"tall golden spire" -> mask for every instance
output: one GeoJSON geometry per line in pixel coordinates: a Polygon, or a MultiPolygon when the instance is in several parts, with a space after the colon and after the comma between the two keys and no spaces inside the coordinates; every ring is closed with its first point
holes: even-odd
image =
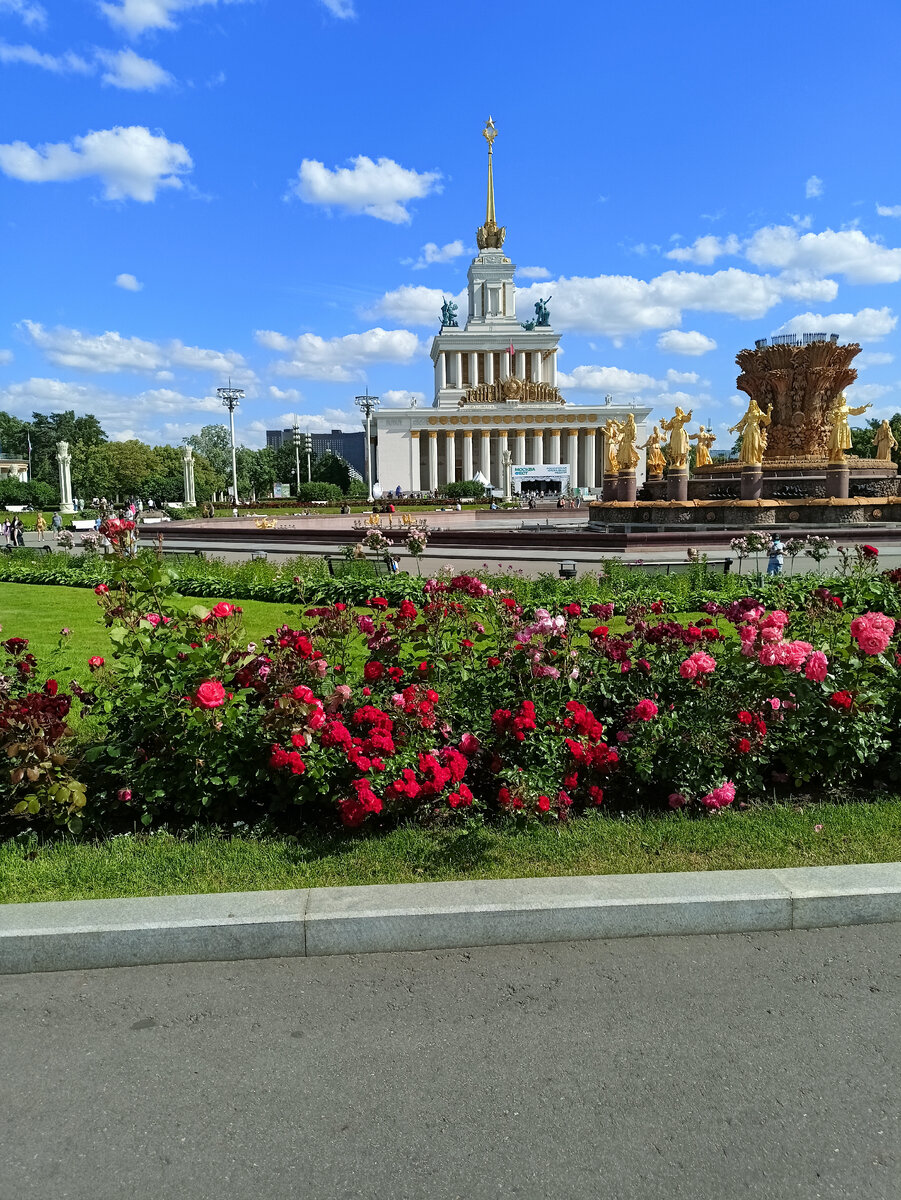
{"type": "Polygon", "coordinates": [[[496,222],[493,171],[493,142],[497,135],[497,130],[490,115],[483,131],[483,136],[488,144],[488,181],[486,215],[486,222],[477,232],[477,242],[479,249],[492,248],[500,249],[503,244],[506,232],[504,227],[498,227],[496,222]]]}

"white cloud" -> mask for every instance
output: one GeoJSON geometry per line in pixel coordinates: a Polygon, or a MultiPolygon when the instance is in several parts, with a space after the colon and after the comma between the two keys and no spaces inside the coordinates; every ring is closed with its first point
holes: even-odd
{"type": "Polygon", "coordinates": [[[558,372],[558,385],[565,391],[581,391],[608,394],[631,394],[661,387],[661,382],[646,374],[633,372],[619,367],[579,366],[570,373],[558,372]]]}
{"type": "Polygon", "coordinates": [[[300,391],[296,388],[280,389],[273,385],[268,388],[269,395],[274,399],[283,402],[297,403],[301,401],[303,397],[300,391]]]}
{"type": "Polygon", "coordinates": [[[406,408],[423,406],[425,399],[425,393],[401,389],[388,389],[381,394],[381,403],[383,407],[396,408],[406,408]]]}
{"type": "Polygon", "coordinates": [[[31,0],[0,0],[0,13],[7,12],[17,16],[29,27],[43,28],[47,23],[46,12],[42,5],[31,0]]]}
{"type": "Polygon", "coordinates": [[[434,242],[426,243],[422,248],[422,252],[418,261],[405,260],[405,265],[412,265],[413,269],[423,269],[430,265],[450,262],[464,253],[464,246],[462,240],[457,239],[440,247],[434,242]]]}
{"type": "Polygon", "coordinates": [[[712,235],[699,236],[691,246],[675,248],[667,252],[666,257],[678,261],[691,262],[703,265],[710,265],[719,257],[729,255],[738,255],[741,250],[741,243],[737,235],[731,234],[722,239],[712,235]]]}
{"type": "Polygon", "coordinates": [[[350,19],[355,17],[356,13],[353,5],[352,0],[321,0],[322,4],[336,17],[340,19],[350,19]]]}
{"type": "Polygon", "coordinates": [[[805,191],[805,198],[819,198],[823,193],[823,182],[817,175],[812,175],[806,180],[805,191]]]}
{"type": "Polygon", "coordinates": [[[140,91],[154,91],[164,86],[170,86],[175,82],[173,76],[153,60],[141,57],[131,49],[124,49],[115,53],[106,51],[97,51],[97,57],[107,68],[102,77],[102,82],[121,89],[140,91]]]}
{"type": "Polygon", "coordinates": [[[678,371],[671,368],[667,370],[666,377],[667,383],[674,384],[697,384],[700,378],[697,372],[685,371],[678,371]]]}
{"type": "MultiPolygon", "coordinates": [[[[436,326],[440,320],[442,302],[449,294],[438,289],[422,286],[404,285],[387,293],[371,308],[364,313],[369,317],[386,317],[404,324],[436,326]]],[[[461,317],[466,307],[467,295],[465,290],[452,297],[458,305],[461,317]]]]}
{"type": "Polygon", "coordinates": [[[867,403],[872,403],[893,390],[891,386],[876,384],[855,384],[849,390],[849,400],[855,406],[867,403]]]}
{"type": "Polygon", "coordinates": [[[869,341],[876,341],[888,335],[895,328],[898,319],[887,306],[880,309],[865,308],[855,313],[836,313],[825,315],[806,312],[792,318],[777,329],[776,333],[794,333],[815,332],[838,333],[844,340],[869,341]]]}
{"type": "Polygon", "coordinates": [[[0,349],[0,364],[7,364],[13,361],[14,355],[12,351],[7,349],[0,349]]]}
{"type": "Polygon", "coordinates": [[[291,184],[291,191],[306,203],[341,209],[354,214],[364,214],[395,224],[408,223],[412,218],[405,204],[441,189],[439,172],[420,172],[403,167],[392,159],[382,157],[376,162],[363,154],[349,160],[354,165],[330,170],[320,161],[303,159],[297,177],[291,184]]]}
{"type": "Polygon", "coordinates": [[[131,126],[91,132],[68,143],[44,144],[35,149],[23,141],[0,145],[0,168],[7,176],[27,182],[67,181],[96,176],[103,181],[105,198],[112,200],[130,198],[143,202],[154,201],[158,189],[167,187],[182,188],[180,176],[190,170],[193,164],[187,149],[179,143],[171,142],[162,133],[153,134],[144,126],[131,126]]]}
{"type": "MultiPolygon", "coordinates": [[[[103,0],[99,5],[100,10],[114,28],[120,29],[130,36],[136,36],[149,30],[172,29],[177,28],[174,15],[192,9],[208,6],[215,6],[219,0],[103,0]]],[[[242,0],[223,0],[224,4],[244,2],[242,0]]]]}
{"type": "Polygon", "coordinates": [[[115,280],[115,285],[124,290],[135,292],[139,291],[143,288],[143,284],[132,274],[128,273],[120,273],[115,280]]]}
{"type": "Polygon", "coordinates": [[[70,50],[59,56],[44,53],[29,45],[13,45],[0,41],[0,62],[8,64],[25,64],[39,67],[57,74],[74,73],[90,74],[93,70],[92,64],[70,50]]]}
{"type": "Polygon", "coordinates": [[[871,366],[881,366],[891,364],[895,358],[894,354],[886,352],[863,352],[854,359],[854,365],[859,369],[865,369],[871,366]]]}
{"type": "Polygon", "coordinates": [[[123,372],[147,373],[174,366],[192,370],[209,371],[222,376],[231,375],[237,383],[256,379],[241,354],[231,351],[223,352],[187,346],[177,340],[162,344],[133,337],[123,337],[119,332],[109,331],[97,336],[61,326],[46,330],[41,324],[26,320],[21,325],[34,344],[55,364],[72,369],[108,374],[123,372]]]}
{"type": "Polygon", "coordinates": [[[877,203],[876,206],[876,211],[878,215],[886,217],[892,217],[896,218],[901,217],[901,205],[890,205],[892,206],[881,205],[877,203]]]}
{"type": "MultiPolygon", "coordinates": [[[[0,409],[14,413],[49,412],[72,409],[81,414],[93,413],[113,437],[127,436],[136,417],[144,421],[150,416],[182,416],[188,412],[207,413],[221,411],[219,399],[212,395],[192,397],[170,389],[156,388],[129,395],[113,392],[92,384],[81,384],[49,378],[32,378],[0,388],[0,409]]],[[[152,428],[141,432],[140,436],[153,439],[156,435],[152,428]]]]}
{"type": "Polygon", "coordinates": [[[665,352],[697,357],[716,349],[718,345],[714,339],[698,331],[684,331],[673,329],[664,332],[657,338],[657,349],[665,352]]]}
{"type": "Polygon", "coordinates": [[[888,248],[855,229],[836,231],[827,229],[820,233],[800,233],[790,226],[769,226],[757,231],[746,245],[746,256],[754,265],[813,272],[817,274],[842,274],[852,283],[892,283],[901,279],[901,249],[888,248]]]}
{"type": "Polygon", "coordinates": [[[307,332],[294,339],[274,331],[256,331],[256,340],[265,347],[291,356],[273,363],[272,369],[276,374],[332,382],[349,382],[362,377],[362,368],[366,363],[381,362],[406,363],[425,351],[416,335],[410,331],[374,328],[367,331],[326,339],[307,332]]]}
{"type": "Polygon", "coordinates": [[[536,280],[549,278],[551,273],[548,269],[540,266],[529,266],[517,268],[517,275],[523,278],[534,279],[536,280]]]}

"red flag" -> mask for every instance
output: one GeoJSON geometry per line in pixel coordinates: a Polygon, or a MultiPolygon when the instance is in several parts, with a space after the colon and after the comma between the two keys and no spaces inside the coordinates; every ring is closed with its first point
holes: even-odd
{"type": "Polygon", "coordinates": [[[509,347],[509,354],[512,360],[515,355],[515,351],[512,340],[509,347]]]}

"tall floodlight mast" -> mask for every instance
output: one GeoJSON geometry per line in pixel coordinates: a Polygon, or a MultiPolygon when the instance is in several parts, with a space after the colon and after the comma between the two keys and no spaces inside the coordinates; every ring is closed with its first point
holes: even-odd
{"type": "Polygon", "coordinates": [[[365,415],[366,434],[365,453],[366,481],[369,502],[373,500],[371,451],[371,416],[376,410],[380,402],[380,398],[376,396],[370,396],[367,389],[365,395],[355,397],[355,403],[365,415]]]}
{"type": "Polygon", "coordinates": [[[243,389],[232,388],[230,378],[228,386],[216,389],[222,403],[229,410],[232,471],[232,496],[234,505],[238,505],[238,498],[235,443],[234,412],[239,405],[240,400],[244,399],[245,393],[243,389]]]}

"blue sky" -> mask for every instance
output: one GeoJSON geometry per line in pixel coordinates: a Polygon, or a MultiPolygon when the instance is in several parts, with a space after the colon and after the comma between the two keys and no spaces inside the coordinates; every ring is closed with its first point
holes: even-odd
{"type": "Polygon", "coordinates": [[[242,441],[257,446],[294,411],[311,430],[356,424],[352,397],[366,385],[393,405],[433,393],[428,343],[437,328],[441,294],[460,294],[484,210],[485,144],[479,134],[490,111],[500,131],[495,150],[498,219],[508,228],[505,248],[520,269],[519,313],[526,320],[536,296],[552,294],[551,323],[563,333],[560,383],[571,402],[638,396],[660,412],[686,402],[721,431],[739,416],[734,354],[760,337],[786,331],[823,330],[863,343],[856,395],[882,416],[901,408],[897,281],[901,280],[901,168],[890,132],[900,124],[897,64],[901,9],[889,0],[738,3],[582,0],[436,4],[367,0],[0,0],[0,408],[22,415],[68,407],[96,413],[112,436],[171,442],[222,416],[214,391],[230,375],[248,392],[237,422],[242,441]]]}

